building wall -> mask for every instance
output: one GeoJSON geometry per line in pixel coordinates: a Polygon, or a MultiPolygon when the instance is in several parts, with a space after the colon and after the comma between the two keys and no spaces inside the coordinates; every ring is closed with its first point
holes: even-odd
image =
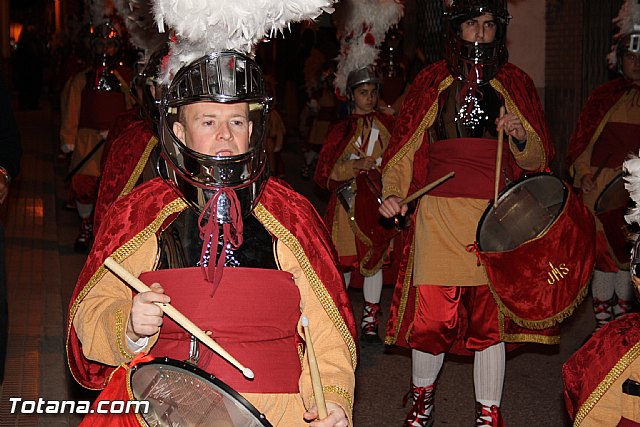
{"type": "Polygon", "coordinates": [[[518,1],[509,1],[508,9],[512,17],[507,34],[507,45],[509,52],[510,61],[527,72],[532,78],[541,95],[545,86],[545,2],[537,0],[522,0],[518,1]]]}

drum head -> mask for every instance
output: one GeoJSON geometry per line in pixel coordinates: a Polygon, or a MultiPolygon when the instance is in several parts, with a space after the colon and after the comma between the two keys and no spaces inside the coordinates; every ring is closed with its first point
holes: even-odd
{"type": "Polygon", "coordinates": [[[514,249],[526,242],[541,235],[551,226],[563,209],[568,190],[561,180],[550,174],[540,173],[525,178],[515,183],[502,191],[498,199],[497,207],[490,206],[484,213],[480,221],[476,235],[477,242],[480,250],[486,252],[502,252],[514,249]]]}
{"type": "Polygon", "coordinates": [[[136,400],[149,402],[149,411],[142,416],[150,427],[169,426],[262,427],[272,425],[247,400],[214,376],[185,362],[179,362],[164,357],[148,363],[136,365],[131,372],[131,388],[136,400]]]}
{"type": "Polygon", "coordinates": [[[599,196],[595,204],[594,209],[596,214],[618,209],[626,209],[630,202],[629,192],[624,188],[624,181],[622,177],[622,173],[620,173],[611,180],[599,196]]]}

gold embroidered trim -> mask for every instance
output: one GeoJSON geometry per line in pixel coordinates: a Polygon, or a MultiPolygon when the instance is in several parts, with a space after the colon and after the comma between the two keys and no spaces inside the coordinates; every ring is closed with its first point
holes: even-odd
{"type": "MultiPolygon", "coordinates": [[[[515,114],[520,120],[525,130],[528,137],[533,137],[533,141],[527,141],[527,144],[536,143],[541,149],[542,157],[541,162],[542,160],[541,166],[536,170],[543,170],[547,164],[546,153],[540,137],[522,114],[513,100],[502,84],[495,78],[490,81],[491,86],[502,95],[505,101],[507,111],[515,114]]],[[[518,160],[522,159],[529,150],[527,148],[522,152],[515,152],[514,157],[518,160]]]]}
{"type": "Polygon", "coordinates": [[[116,340],[119,350],[121,354],[125,359],[130,360],[136,356],[127,352],[127,348],[123,342],[123,337],[125,333],[124,329],[124,314],[122,310],[118,309],[115,314],[115,326],[116,340]]]}
{"type": "Polygon", "coordinates": [[[412,273],[414,261],[415,232],[411,244],[408,262],[402,287],[402,293],[398,309],[398,313],[396,323],[396,327],[392,336],[391,335],[385,336],[385,345],[392,345],[396,343],[402,323],[408,299],[409,292],[413,287],[411,283],[412,273]]]}
{"type": "Polygon", "coordinates": [[[501,341],[506,342],[523,342],[543,344],[550,345],[558,345],[560,342],[560,336],[557,335],[553,336],[549,336],[534,334],[506,334],[504,327],[504,320],[505,316],[498,310],[498,319],[501,341]]]}
{"type": "MultiPolygon", "coordinates": [[[[189,206],[180,198],[176,198],[164,207],[157,218],[130,240],[114,252],[111,256],[119,263],[120,263],[141,247],[143,243],[156,233],[169,216],[182,211],[189,206]]],[[[69,320],[67,327],[66,347],[68,350],[68,344],[73,323],[79,305],[99,280],[106,274],[107,270],[103,263],[101,264],[80,292],[74,301],[70,309],[69,320]]],[[[69,368],[77,382],[81,383],[75,376],[69,365],[69,368]]],[[[67,361],[69,360],[69,355],[67,349],[67,361]]]]}
{"type": "Polygon", "coordinates": [[[313,290],[325,311],[336,327],[343,338],[351,354],[353,368],[357,367],[357,354],[355,341],[329,293],[313,268],[302,247],[299,241],[266,209],[262,203],[259,203],[254,210],[254,214],[265,227],[270,232],[285,244],[293,253],[301,267],[313,290]]]}
{"type": "MultiPolygon", "coordinates": [[[[128,396],[131,401],[135,401],[138,400],[133,391],[131,384],[131,368],[127,365],[122,365],[126,371],[126,387],[128,396]]],[[[135,416],[137,420],[141,426],[146,426],[148,425],[140,413],[134,412],[135,416]]]]}
{"type": "Polygon", "coordinates": [[[159,140],[153,135],[148,142],[143,153],[137,163],[133,171],[126,184],[118,196],[119,198],[131,192],[135,186],[139,179],[150,156],[152,151],[156,146],[159,140]]]}
{"type": "Polygon", "coordinates": [[[438,110],[438,100],[441,93],[453,83],[454,79],[450,74],[439,84],[437,96],[436,96],[435,100],[421,121],[414,133],[404,145],[392,158],[385,167],[382,173],[383,177],[399,162],[401,158],[405,156],[408,151],[413,148],[415,144],[423,138],[424,133],[427,128],[431,127],[436,118],[438,110]]]}
{"type": "Polygon", "coordinates": [[[383,193],[382,196],[383,200],[393,195],[394,196],[402,197],[402,193],[399,187],[395,186],[387,186],[387,187],[383,189],[383,193]]]}
{"type": "Polygon", "coordinates": [[[323,386],[323,391],[326,393],[331,393],[336,394],[344,398],[347,402],[350,410],[353,410],[353,399],[351,395],[348,391],[341,387],[333,385],[328,385],[330,386],[323,386]]]}
{"type": "Polygon", "coordinates": [[[588,414],[614,383],[622,374],[640,355],[640,342],[638,342],[621,358],[609,372],[602,381],[590,395],[587,399],[580,407],[575,417],[573,426],[579,426],[588,414]]]}
{"type": "MultiPolygon", "coordinates": [[[[554,315],[544,319],[538,320],[530,320],[524,319],[516,315],[504,304],[499,296],[496,292],[486,270],[486,266],[483,265],[483,272],[489,288],[498,307],[499,311],[511,319],[517,324],[522,327],[539,330],[551,327],[561,322],[572,315],[575,309],[582,303],[588,292],[588,286],[591,280],[591,276],[583,283],[581,288],[575,298],[569,306],[554,315]]],[[[569,204],[568,198],[561,212],[551,226],[540,235],[530,240],[533,241],[543,238],[552,228],[558,218],[565,214],[569,204]]],[[[569,193],[568,197],[575,197],[569,193]]]]}

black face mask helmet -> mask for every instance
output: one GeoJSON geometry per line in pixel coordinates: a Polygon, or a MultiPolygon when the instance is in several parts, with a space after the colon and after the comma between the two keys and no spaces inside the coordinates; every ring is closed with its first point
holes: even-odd
{"type": "Polygon", "coordinates": [[[467,79],[476,70],[475,76],[478,84],[485,84],[494,77],[498,70],[508,59],[508,54],[505,43],[507,26],[511,17],[507,11],[506,0],[454,0],[445,8],[446,28],[445,57],[450,71],[456,78],[467,79]],[[461,38],[461,25],[466,21],[487,13],[492,14],[496,27],[496,34],[494,40],[489,43],[467,42],[461,38]]]}

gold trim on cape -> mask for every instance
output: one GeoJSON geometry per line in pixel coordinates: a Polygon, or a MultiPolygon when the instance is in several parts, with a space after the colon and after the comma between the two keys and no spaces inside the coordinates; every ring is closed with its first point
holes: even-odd
{"type": "Polygon", "coordinates": [[[131,192],[135,186],[138,181],[151,154],[151,153],[158,143],[158,137],[152,136],[149,140],[144,150],[133,171],[126,184],[118,196],[119,198],[131,192]]]}

